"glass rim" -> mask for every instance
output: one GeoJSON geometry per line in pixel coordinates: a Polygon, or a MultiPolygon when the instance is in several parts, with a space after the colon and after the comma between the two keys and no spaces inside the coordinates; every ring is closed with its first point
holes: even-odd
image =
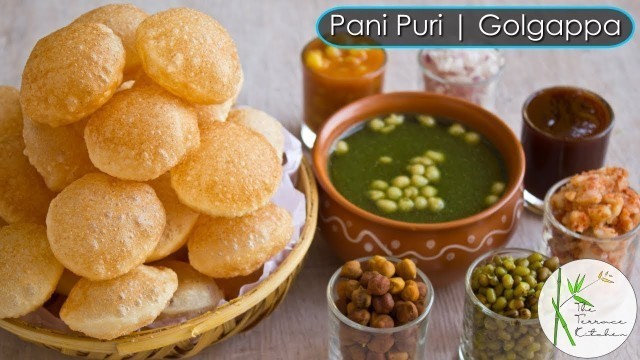
{"type": "Polygon", "coordinates": [[[300,58],[303,68],[304,69],[309,71],[317,76],[322,77],[320,78],[342,81],[352,81],[355,79],[369,79],[374,78],[380,75],[385,72],[388,60],[388,56],[387,51],[383,48],[375,48],[375,50],[381,50],[384,56],[384,60],[381,65],[377,68],[367,72],[358,76],[336,77],[329,76],[327,75],[311,69],[307,66],[304,57],[304,55],[307,50],[314,42],[318,41],[322,42],[321,38],[315,37],[306,43],[302,50],[300,54],[300,58]]]}
{"type": "MultiPolygon", "coordinates": [[[[515,248],[500,248],[490,251],[479,257],[470,265],[465,276],[465,288],[466,296],[472,301],[474,305],[481,309],[484,314],[490,317],[507,322],[517,322],[525,326],[530,325],[539,324],[539,318],[524,319],[512,318],[496,313],[481,302],[474,293],[471,287],[471,279],[473,272],[478,266],[482,262],[493,256],[504,253],[519,253],[532,254],[537,252],[529,249],[515,248]]],[[[545,257],[546,259],[546,255],[542,254],[545,257]]]]}
{"type": "MultiPolygon", "coordinates": [[[[340,311],[335,304],[335,300],[332,293],[336,283],[340,276],[341,266],[333,274],[329,281],[326,292],[329,309],[342,323],[354,329],[365,332],[379,334],[392,334],[412,328],[425,320],[429,315],[433,305],[435,296],[433,285],[425,274],[417,267],[417,274],[427,286],[427,299],[424,312],[418,316],[415,320],[397,327],[389,328],[375,328],[359,324],[353,321],[343,314],[340,311]]],[[[366,256],[354,260],[361,263],[372,258],[374,256],[366,256]]],[[[394,257],[384,256],[388,260],[398,262],[402,260],[394,257]]]]}
{"type": "Polygon", "coordinates": [[[615,115],[611,106],[602,96],[590,90],[575,86],[567,86],[563,85],[559,86],[546,87],[533,92],[528,96],[524,103],[521,111],[524,122],[537,133],[549,139],[570,143],[575,143],[580,142],[597,140],[607,136],[611,133],[615,120],[615,115]],[[597,133],[586,137],[572,138],[561,137],[551,134],[540,129],[532,122],[527,112],[527,108],[533,100],[535,98],[543,92],[555,89],[566,89],[586,93],[594,97],[603,104],[610,117],[609,123],[603,131],[597,133]]]}
{"type": "MultiPolygon", "coordinates": [[[[560,188],[568,183],[573,176],[570,176],[559,181],[552,186],[547,192],[544,199],[544,218],[548,219],[554,227],[575,238],[585,241],[598,242],[623,241],[627,240],[640,232],[640,223],[628,232],[611,238],[598,238],[594,236],[581,234],[569,229],[563,224],[558,221],[551,210],[551,198],[560,188]]],[[[635,192],[637,193],[634,189],[630,188],[635,192]]]]}
{"type": "Polygon", "coordinates": [[[418,63],[423,74],[441,83],[454,85],[457,86],[463,86],[472,88],[477,87],[485,86],[499,79],[503,72],[506,65],[506,60],[504,56],[503,52],[496,48],[490,49],[493,50],[499,54],[501,60],[498,71],[490,76],[486,78],[479,81],[473,82],[464,82],[447,80],[440,76],[434,73],[431,69],[427,68],[423,61],[423,55],[430,51],[434,51],[434,49],[421,49],[418,53],[418,63]]]}

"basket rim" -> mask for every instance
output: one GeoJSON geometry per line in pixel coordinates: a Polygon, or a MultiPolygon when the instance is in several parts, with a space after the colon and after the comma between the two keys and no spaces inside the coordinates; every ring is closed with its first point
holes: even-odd
{"type": "Polygon", "coordinates": [[[244,313],[265,299],[290,277],[298,265],[302,262],[310,247],[315,235],[318,213],[318,191],[315,179],[308,160],[303,156],[298,173],[298,188],[304,193],[306,200],[306,220],[301,232],[300,239],[291,252],[283,261],[275,272],[249,292],[211,311],[188,320],[180,324],[137,332],[111,340],[101,340],[82,335],[72,334],[63,334],[54,330],[37,326],[15,319],[0,319],[0,327],[26,340],[53,347],[71,348],[83,352],[93,352],[116,353],[124,355],[166,346],[195,337],[226,323],[244,313]]]}

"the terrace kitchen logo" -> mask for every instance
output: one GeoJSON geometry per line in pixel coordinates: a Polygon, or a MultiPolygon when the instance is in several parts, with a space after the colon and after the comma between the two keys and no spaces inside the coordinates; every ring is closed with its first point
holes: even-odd
{"type": "Polygon", "coordinates": [[[617,349],[630,335],[635,323],[637,308],[635,293],[627,278],[616,268],[604,262],[586,259],[574,261],[562,266],[550,276],[542,289],[538,303],[539,318],[544,333],[557,348],[570,355],[585,358],[593,358],[603,356],[617,349]]]}
{"type": "Polygon", "coordinates": [[[320,16],[317,23],[317,34],[328,43],[338,46],[352,46],[356,45],[388,47],[534,47],[609,47],[621,45],[632,37],[635,26],[633,19],[625,10],[612,7],[447,7],[385,7],[363,6],[361,7],[338,7],[330,9],[320,16]]]}

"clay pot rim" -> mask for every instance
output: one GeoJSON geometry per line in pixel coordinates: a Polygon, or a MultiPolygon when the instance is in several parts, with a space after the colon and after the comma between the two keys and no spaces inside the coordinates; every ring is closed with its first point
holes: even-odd
{"type": "MultiPolygon", "coordinates": [[[[319,183],[327,194],[335,201],[354,215],[389,228],[412,231],[433,231],[444,230],[472,225],[490,217],[504,208],[521,190],[521,185],[524,177],[525,163],[524,152],[519,140],[509,126],[495,114],[477,105],[462,99],[446,95],[412,91],[379,94],[370,96],[358,100],[342,108],[332,115],[323,125],[318,133],[312,152],[313,167],[319,183]],[[440,223],[414,223],[395,220],[377,215],[360,208],[352,203],[336,190],[329,178],[327,164],[328,156],[325,156],[331,145],[343,134],[332,130],[338,125],[344,123],[348,124],[347,129],[367,119],[357,116],[365,109],[382,102],[394,102],[407,97],[416,102],[432,99],[455,103],[458,107],[465,107],[478,113],[489,121],[498,125],[500,129],[500,136],[506,138],[511,151],[517,152],[517,176],[513,179],[509,177],[509,185],[498,202],[480,212],[464,218],[440,223]],[[357,115],[346,115],[352,113],[357,115]]],[[[478,132],[484,133],[483,129],[475,127],[478,132]]],[[[464,119],[455,119],[464,125],[464,119]]],[[[507,172],[512,173],[508,163],[507,172]]],[[[501,154],[506,159],[506,155],[501,154]]]]}

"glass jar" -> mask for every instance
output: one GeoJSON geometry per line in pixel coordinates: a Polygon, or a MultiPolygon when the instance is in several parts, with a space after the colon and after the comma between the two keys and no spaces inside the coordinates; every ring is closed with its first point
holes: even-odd
{"type": "Polygon", "coordinates": [[[542,244],[542,252],[550,256],[558,256],[561,265],[571,261],[581,259],[592,259],[604,261],[614,266],[627,276],[631,274],[638,248],[638,243],[640,236],[640,224],[630,231],[619,236],[606,239],[580,234],[569,229],[556,219],[551,208],[551,197],[561,188],[570,181],[569,177],[555,184],[548,192],[544,201],[544,206],[542,244]]]}
{"type": "Polygon", "coordinates": [[[465,99],[491,110],[495,110],[497,84],[504,68],[505,58],[498,49],[472,50],[455,50],[443,49],[429,50],[419,51],[418,58],[425,91],[448,95],[465,99]]]}
{"type": "Polygon", "coordinates": [[[383,49],[339,49],[327,46],[320,39],[316,38],[308,43],[303,49],[301,55],[303,74],[303,121],[301,135],[303,142],[308,148],[312,148],[317,132],[327,119],[340,108],[354,101],[367,96],[382,93],[387,55],[383,49]],[[323,70],[314,68],[310,65],[318,62],[308,62],[306,58],[310,51],[319,51],[323,54],[329,53],[319,61],[335,62],[323,70]],[[360,61],[359,65],[349,65],[356,61],[360,61]],[[355,59],[361,59],[351,61],[350,54],[355,59]],[[333,51],[326,51],[329,47],[333,51]]]}
{"type": "MultiPolygon", "coordinates": [[[[417,268],[417,281],[427,285],[427,292],[424,311],[414,320],[406,324],[392,328],[375,328],[361,325],[351,320],[340,312],[336,304],[338,297],[336,290],[336,286],[341,277],[339,268],[330,279],[327,290],[327,295],[329,318],[329,360],[354,359],[367,359],[371,358],[409,360],[421,360],[427,358],[426,350],[427,332],[431,309],[434,301],[434,290],[432,284],[423,272],[417,268]]],[[[356,259],[362,264],[371,258],[368,257],[356,259]]],[[[399,259],[387,257],[390,262],[397,263],[399,259]]]]}
{"type": "Polygon", "coordinates": [[[542,360],[551,359],[554,351],[553,345],[546,337],[537,318],[525,320],[507,317],[494,312],[482,303],[473,292],[471,281],[473,272],[478,266],[487,264],[496,256],[510,256],[514,258],[527,257],[535,252],[524,249],[510,248],[512,249],[498,249],[488,253],[475,260],[468,269],[465,280],[465,302],[463,316],[463,329],[459,351],[459,358],[463,360],[484,360],[533,359],[542,360]]]}

